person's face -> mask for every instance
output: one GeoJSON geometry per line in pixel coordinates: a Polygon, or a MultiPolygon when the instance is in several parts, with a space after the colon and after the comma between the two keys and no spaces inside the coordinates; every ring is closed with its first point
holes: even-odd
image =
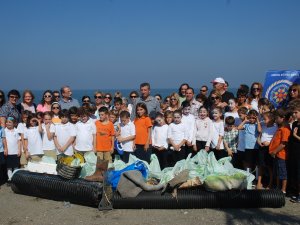
{"type": "Polygon", "coordinates": [[[217,109],[213,110],[212,115],[213,119],[215,120],[219,120],[221,117],[221,112],[220,114],[219,110],[215,110],[217,109]]]}
{"type": "Polygon", "coordinates": [[[207,91],[209,91],[205,88],[207,87],[203,87],[200,89],[200,93],[204,95],[207,95],[207,91]]]}
{"type": "Polygon", "coordinates": [[[187,85],[183,85],[180,90],[181,95],[184,96],[186,95],[186,91],[188,87],[187,85]]]}
{"type": "Polygon", "coordinates": [[[94,97],[96,105],[98,105],[102,103],[102,95],[99,93],[97,93],[97,95],[96,93],[94,97]]]}
{"type": "Polygon", "coordinates": [[[259,107],[259,110],[261,114],[266,113],[264,112],[269,112],[270,110],[270,109],[267,105],[263,105],[259,107]]]}
{"type": "Polygon", "coordinates": [[[242,104],[245,103],[246,99],[246,96],[242,95],[239,95],[238,98],[238,103],[242,104]]]}
{"type": "Polygon", "coordinates": [[[24,96],[24,102],[27,103],[31,103],[33,99],[30,93],[26,93],[24,96]]]}
{"type": "Polygon", "coordinates": [[[47,92],[48,93],[45,93],[43,97],[44,97],[44,101],[47,102],[51,102],[52,98],[52,95],[51,94],[47,92]]]}
{"type": "Polygon", "coordinates": [[[299,94],[297,89],[295,88],[291,88],[289,94],[292,99],[298,98],[299,94]]]}
{"type": "Polygon", "coordinates": [[[228,108],[229,106],[230,111],[232,111],[236,109],[236,102],[234,100],[230,99],[228,103],[228,108]]]}
{"type": "Polygon", "coordinates": [[[171,103],[169,102],[171,101],[170,98],[166,98],[165,101],[165,103],[168,107],[171,103]]]}
{"type": "Polygon", "coordinates": [[[17,102],[19,98],[17,95],[10,94],[12,95],[9,95],[9,100],[12,105],[16,105],[17,102]]]}
{"type": "Polygon", "coordinates": [[[235,125],[228,125],[226,126],[228,131],[229,131],[233,130],[234,126],[235,125]]]}
{"type": "Polygon", "coordinates": [[[51,108],[53,113],[56,114],[58,114],[60,110],[60,108],[58,104],[53,104],[51,108]]]}
{"type": "MultiPolygon", "coordinates": [[[[55,93],[53,94],[54,100],[54,101],[58,102],[60,99],[60,94],[59,93],[55,93]]],[[[46,99],[45,98],[45,100],[46,100],[46,99]]]]}
{"type": "Polygon", "coordinates": [[[208,112],[205,108],[201,108],[199,112],[199,118],[202,119],[206,119],[204,118],[208,117],[208,112]]]}
{"type": "Polygon", "coordinates": [[[104,100],[105,103],[108,104],[110,103],[112,98],[111,97],[110,95],[105,95],[104,100]]]}
{"type": "Polygon", "coordinates": [[[267,124],[270,122],[270,118],[268,116],[264,115],[263,118],[264,123],[267,124]]]}
{"type": "Polygon", "coordinates": [[[14,127],[14,121],[10,120],[6,120],[6,127],[9,129],[13,129],[14,127]]]}
{"type": "Polygon", "coordinates": [[[282,125],[284,121],[284,118],[280,117],[281,116],[276,116],[276,117],[275,121],[277,125],[282,125]]]}
{"type": "Polygon", "coordinates": [[[84,98],[83,101],[83,103],[90,103],[90,99],[88,98],[84,98]]]}
{"type": "Polygon", "coordinates": [[[260,91],[261,91],[258,85],[257,84],[253,85],[253,86],[251,90],[253,95],[255,96],[259,96],[260,95],[260,91]]]}
{"type": "Polygon", "coordinates": [[[51,116],[47,115],[44,115],[44,119],[43,120],[44,124],[48,124],[52,122],[52,120],[51,116]]]}
{"type": "Polygon", "coordinates": [[[159,102],[161,102],[161,98],[159,96],[155,96],[156,100],[159,102]]]}
{"type": "Polygon", "coordinates": [[[185,115],[189,115],[190,113],[191,107],[185,107],[182,109],[182,113],[185,115]]]}
{"type": "Polygon", "coordinates": [[[171,124],[173,121],[173,116],[169,115],[167,116],[166,116],[165,120],[167,124],[171,124]]]}
{"type": "Polygon", "coordinates": [[[141,95],[143,98],[147,98],[150,94],[150,88],[147,86],[142,87],[140,89],[141,95]]]}
{"type": "Polygon", "coordinates": [[[24,123],[28,122],[27,121],[28,115],[23,114],[22,117],[23,124],[24,123]]]}
{"type": "Polygon", "coordinates": [[[178,105],[178,100],[173,96],[171,96],[170,99],[170,104],[171,106],[175,106],[178,105]]]}
{"type": "Polygon", "coordinates": [[[64,124],[68,123],[69,122],[69,118],[65,116],[63,116],[59,119],[61,119],[61,123],[64,124]]]}
{"type": "Polygon", "coordinates": [[[137,110],[137,115],[140,117],[144,116],[146,112],[144,108],[140,107],[138,107],[137,110]]]}
{"type": "Polygon", "coordinates": [[[300,121],[300,110],[294,110],[293,113],[294,118],[298,120],[296,121],[300,121]]]}
{"type": "Polygon", "coordinates": [[[114,106],[115,110],[119,111],[120,110],[122,105],[118,102],[117,102],[113,104],[115,105],[114,106]]]}
{"type": "Polygon", "coordinates": [[[129,123],[130,119],[131,118],[129,118],[125,116],[125,117],[120,118],[121,122],[121,123],[125,125],[129,123]]]}
{"type": "Polygon", "coordinates": [[[114,123],[118,120],[117,119],[116,115],[112,114],[109,116],[109,120],[113,123],[114,123]]]}
{"type": "Polygon", "coordinates": [[[106,121],[108,117],[108,115],[104,112],[99,112],[99,117],[100,121],[106,121]]]}
{"type": "Polygon", "coordinates": [[[89,116],[87,115],[81,115],[80,119],[82,123],[86,123],[89,119],[89,116]]]}
{"type": "Polygon", "coordinates": [[[164,125],[165,123],[164,118],[159,117],[158,116],[155,120],[156,123],[160,126],[164,125]]]}
{"type": "Polygon", "coordinates": [[[212,93],[210,100],[211,98],[211,102],[216,105],[217,104],[220,102],[220,99],[217,95],[213,94],[212,93]]]}
{"type": "Polygon", "coordinates": [[[224,84],[219,83],[215,82],[214,84],[213,82],[213,88],[218,91],[222,90],[224,86],[224,84]]]}
{"type": "Polygon", "coordinates": [[[31,118],[29,122],[31,127],[34,127],[38,125],[38,119],[36,118],[31,118]]]}
{"type": "Polygon", "coordinates": [[[72,123],[77,123],[79,118],[77,114],[70,114],[70,119],[72,123]]]}
{"type": "Polygon", "coordinates": [[[185,94],[186,98],[187,101],[191,101],[193,99],[194,95],[193,91],[191,89],[187,89],[189,90],[186,90],[185,94]]]}
{"type": "Polygon", "coordinates": [[[182,116],[180,114],[176,113],[174,115],[174,123],[177,124],[181,123],[182,116]]]}
{"type": "Polygon", "coordinates": [[[247,118],[250,124],[255,124],[257,120],[257,116],[253,115],[248,115],[247,118]]]}
{"type": "Polygon", "coordinates": [[[247,115],[243,113],[238,113],[239,117],[242,121],[246,118],[247,115]]]}
{"type": "Polygon", "coordinates": [[[66,87],[65,89],[64,87],[63,96],[65,98],[70,98],[72,96],[72,92],[70,88],[66,87]]]}
{"type": "Polygon", "coordinates": [[[1,92],[0,94],[0,102],[3,102],[4,100],[4,96],[1,92]]]}

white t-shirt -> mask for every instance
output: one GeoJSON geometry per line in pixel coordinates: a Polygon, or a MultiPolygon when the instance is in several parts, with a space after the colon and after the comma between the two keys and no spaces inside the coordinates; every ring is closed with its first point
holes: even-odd
{"type": "Polygon", "coordinates": [[[20,134],[24,134],[24,132],[27,128],[26,127],[26,123],[19,123],[17,127],[17,132],[20,134]]]}
{"type": "MultiPolygon", "coordinates": [[[[122,123],[120,123],[120,136],[124,138],[131,136],[136,135],[135,127],[134,123],[132,123],[131,121],[125,125],[122,123]]],[[[128,141],[122,142],[123,150],[126,152],[133,152],[133,140],[128,141]]]]}
{"type": "Polygon", "coordinates": [[[152,145],[154,146],[168,148],[167,136],[168,134],[168,128],[169,126],[165,124],[166,125],[160,126],[154,126],[154,127],[152,131],[152,145]]]}
{"type": "Polygon", "coordinates": [[[194,145],[195,143],[195,139],[196,141],[195,136],[196,131],[195,122],[195,116],[191,114],[187,115],[182,115],[182,119],[181,122],[187,127],[188,133],[187,141],[192,142],[194,145]]]}
{"type": "Polygon", "coordinates": [[[16,128],[10,130],[7,128],[5,128],[3,136],[4,137],[6,138],[8,153],[8,155],[17,155],[18,153],[18,142],[21,138],[16,128]]]}
{"type": "Polygon", "coordinates": [[[178,124],[172,123],[169,125],[168,130],[167,138],[171,139],[177,146],[183,139],[187,140],[188,136],[188,131],[186,125],[181,122],[181,123],[178,124]]]}
{"type": "Polygon", "coordinates": [[[24,132],[24,139],[27,139],[28,143],[28,151],[30,154],[31,155],[39,155],[43,154],[42,145],[42,139],[41,135],[39,131],[39,127],[37,126],[35,127],[31,127],[27,128],[24,132]]]}
{"type": "MultiPolygon", "coordinates": [[[[53,150],[57,149],[55,147],[54,140],[49,140],[48,137],[45,124],[42,124],[43,133],[42,134],[42,150],[53,150]]],[[[55,125],[53,124],[51,124],[49,129],[50,133],[55,133],[55,125]]]]}
{"type": "Polygon", "coordinates": [[[76,132],[76,140],[75,149],[79,151],[92,151],[93,149],[93,135],[97,134],[96,133],[96,127],[92,120],[90,120],[85,123],[80,122],[82,121],[77,122],[75,126],[76,132]]]}
{"type": "MultiPolygon", "coordinates": [[[[217,122],[214,121],[212,122],[213,126],[213,131],[211,143],[211,148],[216,148],[217,144],[218,144],[219,136],[225,137],[224,136],[224,125],[223,121],[217,122]]],[[[222,140],[221,142],[220,147],[220,149],[224,149],[224,145],[222,140]]]]}
{"type": "Polygon", "coordinates": [[[277,125],[274,124],[273,126],[269,127],[268,127],[264,124],[262,124],[262,131],[261,138],[261,142],[271,142],[272,139],[274,135],[278,128],[277,125]]]}
{"type": "Polygon", "coordinates": [[[232,116],[235,120],[235,124],[233,125],[238,126],[240,122],[238,121],[240,120],[239,117],[238,112],[226,112],[224,115],[224,124],[226,124],[225,121],[226,118],[230,116],[232,116]]]}
{"type": "Polygon", "coordinates": [[[196,140],[199,141],[206,141],[206,145],[204,145],[209,147],[211,142],[213,132],[213,128],[212,121],[209,117],[204,118],[206,119],[197,119],[196,122],[196,140]]]}
{"type": "Polygon", "coordinates": [[[251,102],[251,108],[257,111],[258,112],[259,112],[258,105],[258,101],[255,99],[254,98],[251,102]]]}
{"type": "MultiPolygon", "coordinates": [[[[76,137],[76,133],[75,126],[69,122],[68,123],[55,125],[55,135],[60,146],[64,146],[68,141],[71,137],[76,137]]],[[[65,150],[64,154],[67,155],[72,156],[73,154],[73,149],[72,144],[65,150]]],[[[61,154],[61,152],[57,151],[57,154],[61,154]]]]}

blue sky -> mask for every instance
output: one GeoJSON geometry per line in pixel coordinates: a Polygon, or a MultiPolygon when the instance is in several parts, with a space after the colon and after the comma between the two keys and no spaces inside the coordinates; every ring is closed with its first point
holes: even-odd
{"type": "Polygon", "coordinates": [[[155,88],[174,88],[186,81],[196,88],[209,83],[214,77],[221,76],[228,80],[232,87],[236,87],[241,83],[263,82],[266,71],[270,69],[300,69],[299,51],[300,23],[299,13],[300,1],[296,0],[192,0],[94,0],[79,1],[75,0],[0,0],[0,72],[1,82],[0,89],[49,89],[55,89],[64,84],[70,85],[73,89],[122,88],[136,88],[141,82],[148,81],[155,88]]]}

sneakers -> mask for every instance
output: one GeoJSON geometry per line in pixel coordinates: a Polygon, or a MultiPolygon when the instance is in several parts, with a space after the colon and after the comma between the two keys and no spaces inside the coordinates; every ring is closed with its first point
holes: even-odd
{"type": "Polygon", "coordinates": [[[300,196],[296,197],[297,196],[292,196],[290,201],[294,203],[300,203],[300,196]]]}

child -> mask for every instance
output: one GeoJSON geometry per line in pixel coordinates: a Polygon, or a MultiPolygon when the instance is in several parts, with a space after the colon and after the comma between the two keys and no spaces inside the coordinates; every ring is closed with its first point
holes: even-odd
{"type": "Polygon", "coordinates": [[[225,149],[227,152],[228,156],[230,156],[232,157],[232,161],[235,161],[236,159],[237,148],[238,140],[238,131],[235,126],[235,118],[231,116],[227,116],[225,120],[226,128],[224,133],[224,137],[223,141],[225,149]]]}
{"type": "Polygon", "coordinates": [[[220,158],[226,157],[226,153],[224,149],[223,139],[224,135],[224,123],[222,119],[222,108],[218,106],[217,106],[213,109],[212,113],[213,121],[212,120],[213,128],[211,143],[211,147],[214,153],[217,160],[222,159],[220,158]]]}
{"type": "Polygon", "coordinates": [[[164,115],[165,121],[167,125],[169,125],[173,122],[174,116],[172,111],[168,110],[164,113],[164,115]]]}
{"type": "Polygon", "coordinates": [[[170,166],[174,166],[178,160],[179,161],[186,158],[185,157],[185,148],[183,147],[187,140],[188,134],[188,129],[186,125],[181,122],[182,117],[182,113],[181,110],[175,110],[174,113],[174,121],[173,123],[169,125],[167,134],[168,142],[170,145],[169,150],[172,150],[172,155],[173,161],[170,166]]]}
{"type": "Polygon", "coordinates": [[[238,118],[239,118],[238,114],[238,110],[237,99],[233,98],[231,98],[230,100],[229,98],[228,105],[228,113],[227,111],[224,115],[224,121],[225,123],[225,119],[229,116],[232,116],[235,120],[235,124],[234,124],[237,128],[238,124],[239,126],[238,121],[239,123],[238,118]]]}
{"type": "Polygon", "coordinates": [[[195,116],[191,114],[190,113],[191,107],[189,102],[185,101],[182,104],[182,117],[181,122],[186,126],[188,130],[188,134],[187,139],[185,146],[185,150],[186,156],[185,156],[186,158],[189,154],[194,152],[193,149],[197,149],[196,148],[195,143],[196,144],[195,134],[196,132],[195,121],[195,116]],[[193,147],[194,146],[195,146],[195,148],[193,147]]]}
{"type": "Polygon", "coordinates": [[[152,123],[150,117],[148,116],[148,112],[147,107],[145,103],[139,102],[141,103],[137,103],[136,108],[136,115],[137,115],[134,121],[136,131],[135,146],[135,156],[140,159],[146,161],[150,164],[150,160],[151,152],[152,154],[150,143],[151,145],[151,131],[152,123]]]}
{"type": "Polygon", "coordinates": [[[74,125],[79,121],[78,108],[74,106],[70,108],[69,111],[69,119],[70,123],[74,124],[74,125]]]}
{"type": "Polygon", "coordinates": [[[292,126],[292,133],[291,138],[289,144],[290,144],[289,149],[289,156],[290,172],[289,183],[291,183],[291,186],[294,186],[296,190],[295,191],[294,195],[296,196],[292,197],[292,201],[296,203],[300,203],[300,105],[298,102],[293,108],[293,114],[295,118],[297,121],[294,122],[292,126]]]}
{"type": "Polygon", "coordinates": [[[118,131],[119,127],[119,119],[120,121],[119,115],[119,111],[115,110],[111,110],[110,112],[109,110],[109,120],[113,123],[115,131],[116,132],[118,131]]]}
{"type": "Polygon", "coordinates": [[[208,152],[210,149],[210,144],[212,136],[213,128],[212,122],[210,118],[209,117],[208,109],[206,107],[202,106],[199,109],[199,114],[198,112],[199,119],[196,120],[196,140],[197,152],[201,150],[204,150],[208,152]]]}
{"type": "Polygon", "coordinates": [[[118,137],[117,135],[117,139],[122,145],[123,151],[122,160],[126,163],[128,163],[129,157],[129,155],[133,153],[133,149],[134,141],[136,135],[135,128],[134,124],[130,121],[130,113],[127,111],[122,111],[120,114],[121,123],[120,124],[120,133],[118,137]]]}
{"type": "Polygon", "coordinates": [[[76,135],[76,133],[75,126],[69,122],[69,114],[67,109],[63,109],[59,114],[59,119],[61,120],[61,124],[58,124],[55,126],[54,141],[57,151],[58,159],[62,157],[63,155],[72,156],[73,154],[73,149],[72,145],[75,139],[76,135]]]}
{"type": "Polygon", "coordinates": [[[122,103],[123,103],[122,98],[118,97],[117,97],[115,98],[114,99],[114,105],[113,109],[117,111],[119,113],[121,111],[122,103]]]}
{"type": "Polygon", "coordinates": [[[43,155],[42,144],[42,140],[41,136],[42,132],[42,127],[41,123],[36,116],[37,115],[32,115],[27,118],[26,128],[27,128],[24,133],[24,150],[27,160],[34,161],[40,161],[43,155]]]}
{"type": "Polygon", "coordinates": [[[53,113],[48,111],[44,113],[44,116],[42,126],[42,149],[44,153],[44,155],[52,158],[55,160],[57,160],[57,158],[54,141],[53,139],[55,131],[55,127],[53,123],[52,125],[52,119],[53,113]]]}
{"type": "Polygon", "coordinates": [[[278,109],[276,112],[276,123],[278,127],[278,129],[274,135],[269,146],[269,152],[271,155],[275,160],[275,167],[277,174],[277,180],[276,178],[277,183],[277,187],[280,188],[280,180],[281,182],[281,190],[284,194],[286,193],[287,177],[286,161],[287,151],[287,146],[291,131],[290,130],[288,123],[286,119],[286,111],[283,109],[278,109]]]}
{"type": "MultiPolygon", "coordinates": [[[[238,139],[237,152],[233,161],[232,162],[233,166],[236,168],[240,169],[244,169],[245,168],[244,163],[245,145],[245,130],[238,130],[238,139]]],[[[238,122],[237,124],[239,125],[246,119],[248,110],[246,107],[242,107],[238,109],[238,116],[239,114],[238,122]]]]}
{"type": "Polygon", "coordinates": [[[275,118],[274,113],[270,112],[267,112],[262,115],[264,123],[262,125],[262,132],[259,136],[257,140],[258,146],[259,144],[258,157],[258,163],[257,161],[258,167],[258,179],[256,189],[262,189],[262,179],[264,172],[264,170],[265,166],[268,170],[269,176],[269,183],[267,187],[269,190],[272,186],[273,182],[273,160],[269,153],[269,146],[272,139],[277,129],[277,127],[275,123],[275,118]]]}
{"type": "Polygon", "coordinates": [[[12,174],[15,169],[19,168],[20,164],[21,148],[21,140],[20,136],[15,128],[15,125],[16,121],[14,117],[11,116],[6,119],[6,127],[4,130],[3,142],[4,150],[4,154],[6,157],[7,173],[9,182],[11,180],[12,174]]]}
{"type": "MultiPolygon", "coordinates": [[[[3,145],[4,129],[4,128],[0,126],[0,185],[1,185],[6,182],[6,176],[5,174],[7,173],[5,165],[4,149],[3,145]]],[[[1,90],[0,93],[1,95],[1,90]]]]}
{"type": "Polygon", "coordinates": [[[253,170],[255,166],[256,162],[257,148],[258,150],[257,140],[258,136],[261,131],[261,127],[260,122],[258,116],[258,112],[255,110],[250,110],[247,115],[247,116],[242,123],[238,126],[238,130],[244,130],[245,132],[244,141],[245,139],[245,146],[244,163],[245,169],[253,170]]]}
{"type": "Polygon", "coordinates": [[[92,151],[97,152],[95,151],[96,147],[96,128],[95,123],[94,123],[88,119],[90,119],[89,117],[90,113],[88,109],[82,108],[80,108],[78,112],[79,117],[79,121],[77,122],[75,126],[76,132],[76,136],[74,148],[78,152],[83,155],[85,152],[92,151]]]}
{"type": "Polygon", "coordinates": [[[152,134],[152,144],[154,153],[157,155],[160,165],[161,169],[163,169],[168,166],[168,150],[167,152],[168,147],[167,136],[168,130],[168,126],[165,122],[164,117],[161,113],[157,113],[155,119],[155,121],[157,125],[153,127],[152,134]]]}
{"type": "Polygon", "coordinates": [[[26,129],[27,118],[31,115],[32,115],[32,112],[27,110],[24,110],[21,115],[22,122],[19,123],[17,127],[17,131],[19,134],[21,138],[21,153],[20,162],[20,166],[23,167],[26,165],[27,165],[27,161],[25,153],[23,148],[24,144],[24,133],[26,129]]]}
{"type": "Polygon", "coordinates": [[[101,161],[102,160],[112,162],[112,159],[111,154],[113,153],[114,149],[114,138],[115,132],[113,124],[109,119],[109,112],[107,107],[103,106],[98,110],[99,114],[99,120],[95,122],[96,128],[96,147],[97,155],[101,161]]]}

